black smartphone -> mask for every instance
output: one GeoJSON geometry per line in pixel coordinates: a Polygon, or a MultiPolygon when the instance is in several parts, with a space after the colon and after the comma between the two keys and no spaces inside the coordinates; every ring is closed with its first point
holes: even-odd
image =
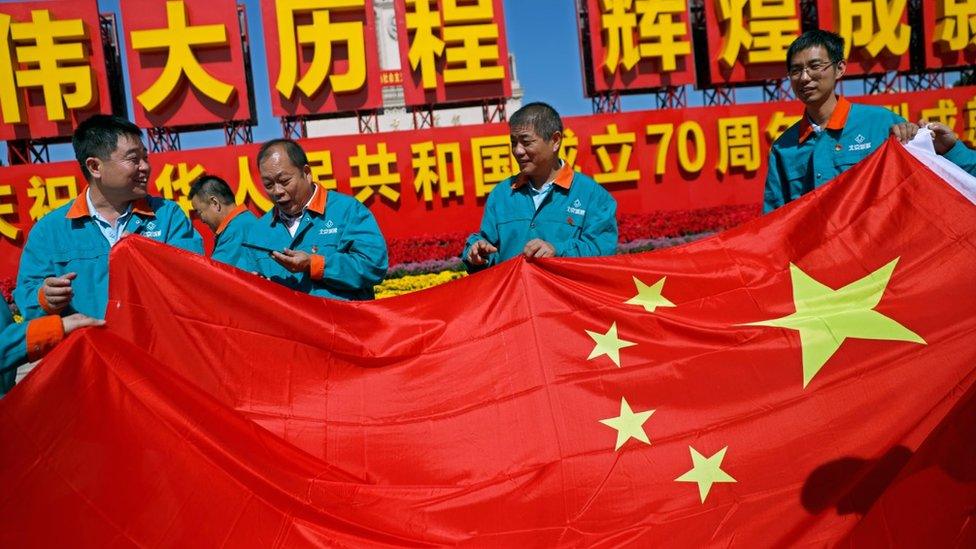
{"type": "Polygon", "coordinates": [[[242,246],[256,250],[264,252],[269,254],[275,251],[280,251],[278,250],[273,250],[273,249],[257,245],[246,242],[242,242],[242,246]]]}

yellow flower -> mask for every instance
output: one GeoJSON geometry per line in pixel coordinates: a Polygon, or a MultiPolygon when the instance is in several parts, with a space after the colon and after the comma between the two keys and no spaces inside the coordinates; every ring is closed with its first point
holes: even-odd
{"type": "Polygon", "coordinates": [[[374,287],[376,298],[383,298],[390,297],[428,288],[466,276],[466,273],[454,271],[443,271],[438,273],[415,275],[410,275],[398,278],[384,280],[382,283],[374,287]]]}

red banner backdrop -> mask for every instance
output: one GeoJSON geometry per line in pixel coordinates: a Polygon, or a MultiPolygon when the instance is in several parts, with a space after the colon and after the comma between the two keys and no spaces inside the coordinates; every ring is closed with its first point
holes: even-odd
{"type": "Polygon", "coordinates": [[[0,3],[0,140],[70,136],[77,123],[94,113],[111,111],[96,0],[52,0],[46,2],[0,3]]]}
{"type": "Polygon", "coordinates": [[[589,48],[594,89],[588,91],[599,93],[611,90],[626,91],[695,83],[695,70],[687,0],[675,0],[667,2],[637,2],[594,0],[583,0],[587,3],[589,43],[583,42],[582,47],[589,48]]]}
{"type": "Polygon", "coordinates": [[[324,114],[382,107],[381,78],[379,66],[373,1],[361,0],[268,0],[261,3],[266,55],[271,92],[272,112],[275,116],[324,114]]]}
{"type": "Polygon", "coordinates": [[[108,326],[73,334],[0,401],[0,474],[6,488],[0,500],[0,546],[280,547],[447,546],[502,547],[784,547],[837,546],[974,547],[976,439],[976,292],[976,206],[890,140],[885,147],[828,185],[765,217],[680,249],[596,259],[514,260],[456,282],[398,298],[356,303],[315,298],[175,248],[138,238],[125,239],[112,252],[108,326]]]}
{"type": "Polygon", "coordinates": [[[462,5],[456,0],[394,0],[403,78],[402,82],[405,102],[408,106],[468,101],[490,98],[506,98],[511,96],[511,79],[502,0],[479,0],[462,5]]]}
{"type": "Polygon", "coordinates": [[[130,86],[136,122],[140,127],[169,127],[220,123],[230,120],[243,120],[251,117],[236,0],[181,0],[174,2],[161,2],[154,0],[128,0],[120,4],[125,35],[130,86]]]}
{"type": "Polygon", "coordinates": [[[976,65],[976,1],[960,2],[956,0],[934,0],[922,4],[924,34],[926,38],[923,42],[925,46],[925,67],[931,69],[970,66],[976,65]]]}
{"type": "MultiPolygon", "coordinates": [[[[566,117],[562,157],[606,186],[617,199],[620,214],[760,203],[769,145],[803,112],[800,102],[787,102],[566,117]]],[[[476,230],[484,202],[493,185],[518,169],[510,155],[508,128],[503,123],[387,133],[303,139],[315,179],[327,187],[355,196],[370,207],[387,238],[407,238],[430,234],[476,230]]],[[[76,195],[85,187],[76,162],[57,163],[0,168],[0,277],[14,274],[24,238],[36,219],[76,195]]],[[[178,201],[188,213],[192,207],[186,197],[193,179],[206,171],[223,177],[236,189],[238,201],[252,206],[258,213],[272,207],[262,188],[254,158],[259,144],[153,154],[150,192],[178,201]]],[[[976,98],[976,86],[944,90],[860,97],[855,101],[888,106],[912,121],[922,116],[947,123],[965,137],[976,127],[963,109],[976,98]]],[[[210,231],[198,224],[204,236],[210,231]]]]}

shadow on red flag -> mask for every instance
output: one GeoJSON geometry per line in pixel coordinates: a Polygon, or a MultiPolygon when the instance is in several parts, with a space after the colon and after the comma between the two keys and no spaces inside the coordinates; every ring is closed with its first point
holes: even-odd
{"type": "Polygon", "coordinates": [[[75,334],[0,402],[4,441],[0,454],[0,546],[275,546],[388,545],[588,546],[593,545],[750,546],[921,541],[940,547],[974,540],[976,425],[976,207],[892,142],[835,182],[772,214],[701,242],[651,253],[595,259],[518,260],[427,291],[373,302],[351,303],[316,299],[164,245],[129,237],[113,250],[108,328],[75,334]]]}

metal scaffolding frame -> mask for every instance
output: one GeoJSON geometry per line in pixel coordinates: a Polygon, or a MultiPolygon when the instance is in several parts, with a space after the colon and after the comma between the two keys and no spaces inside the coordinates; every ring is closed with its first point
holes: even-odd
{"type": "Polygon", "coordinates": [[[377,133],[379,132],[379,111],[356,111],[355,113],[357,120],[358,130],[360,134],[377,133]]]}
{"type": "Polygon", "coordinates": [[[483,123],[507,122],[506,99],[495,99],[493,100],[484,100],[482,104],[483,123]]]}
{"type": "Polygon", "coordinates": [[[413,125],[414,129],[434,128],[435,124],[433,105],[427,104],[412,109],[413,125]]]}
{"type": "Polygon", "coordinates": [[[716,106],[731,105],[735,103],[735,88],[730,86],[715,86],[715,87],[703,89],[703,101],[705,106],[716,106]]]}
{"type": "Polygon", "coordinates": [[[45,140],[38,140],[23,139],[7,141],[8,165],[15,165],[45,163],[50,163],[49,142],[45,140]]]}
{"type": "Polygon", "coordinates": [[[225,122],[224,127],[225,145],[236,145],[240,143],[248,144],[253,142],[253,129],[250,121],[239,121],[234,120],[225,122]]]}
{"type": "Polygon", "coordinates": [[[666,86],[653,91],[655,99],[656,108],[660,109],[671,108],[683,108],[687,107],[687,94],[685,86],[666,86]]]}
{"type": "Polygon", "coordinates": [[[306,118],[303,116],[295,116],[293,117],[281,117],[282,136],[286,139],[302,139],[307,137],[307,131],[306,118]]]}
{"type": "Polygon", "coordinates": [[[146,129],[146,133],[149,143],[149,152],[154,153],[174,151],[181,150],[180,137],[179,133],[174,129],[166,127],[154,127],[146,129]]]}
{"type": "Polygon", "coordinates": [[[763,97],[763,102],[774,101],[785,101],[794,99],[792,88],[788,78],[765,80],[762,85],[763,97]]]}
{"type": "Polygon", "coordinates": [[[592,110],[593,114],[608,113],[614,113],[621,112],[621,104],[619,91],[614,90],[597,94],[591,97],[592,110]]]}

